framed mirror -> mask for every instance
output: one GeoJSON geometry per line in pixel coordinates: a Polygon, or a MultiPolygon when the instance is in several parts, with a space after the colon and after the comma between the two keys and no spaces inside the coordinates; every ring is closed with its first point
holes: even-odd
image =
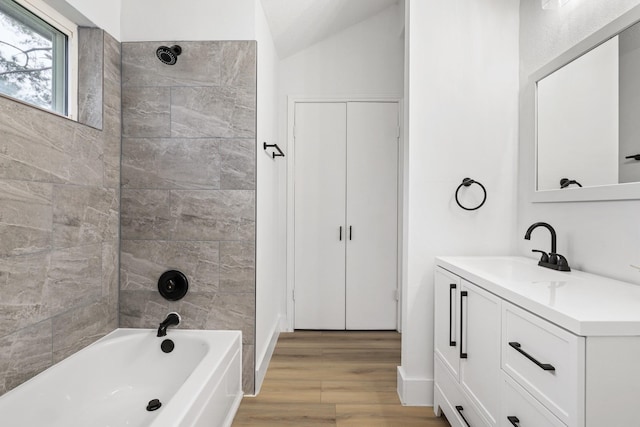
{"type": "Polygon", "coordinates": [[[640,199],[640,22],[640,7],[636,7],[568,51],[532,75],[536,90],[536,152],[534,202],[595,200],[640,199]]]}

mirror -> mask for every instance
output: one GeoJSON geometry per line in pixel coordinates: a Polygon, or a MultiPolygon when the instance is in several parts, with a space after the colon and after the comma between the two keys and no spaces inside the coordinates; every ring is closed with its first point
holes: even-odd
{"type": "MultiPolygon", "coordinates": [[[[589,200],[574,195],[566,197],[569,193],[596,194],[607,195],[602,189],[584,191],[594,187],[618,187],[622,184],[640,183],[640,69],[640,24],[628,25],[629,16],[613,23],[551,63],[534,75],[536,86],[536,193],[565,193],[542,201],[589,200]]],[[[640,192],[635,192],[633,197],[596,197],[592,199],[640,198],[640,192]]],[[[625,190],[629,194],[630,185],[625,190]]]]}

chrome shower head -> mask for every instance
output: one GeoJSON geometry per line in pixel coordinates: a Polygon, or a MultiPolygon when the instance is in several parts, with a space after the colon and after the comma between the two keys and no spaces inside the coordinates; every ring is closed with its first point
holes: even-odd
{"type": "Polygon", "coordinates": [[[182,50],[179,45],[175,45],[170,47],[164,46],[160,46],[156,51],[156,55],[161,62],[168,65],[174,65],[177,61],[177,57],[181,54],[182,50]]]}

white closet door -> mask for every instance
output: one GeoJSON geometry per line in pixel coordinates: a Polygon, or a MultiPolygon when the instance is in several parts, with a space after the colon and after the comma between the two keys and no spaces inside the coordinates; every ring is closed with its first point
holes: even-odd
{"type": "Polygon", "coordinates": [[[295,303],[295,329],[345,329],[345,219],[346,131],[346,103],[295,103],[295,110],[295,303]],[[340,239],[340,227],[342,227],[342,238],[340,239]]]}
{"type": "Polygon", "coordinates": [[[398,124],[398,103],[366,102],[348,102],[347,113],[347,229],[348,233],[346,278],[346,329],[397,329],[397,303],[396,299],[397,279],[397,176],[399,125],[398,124]]]}

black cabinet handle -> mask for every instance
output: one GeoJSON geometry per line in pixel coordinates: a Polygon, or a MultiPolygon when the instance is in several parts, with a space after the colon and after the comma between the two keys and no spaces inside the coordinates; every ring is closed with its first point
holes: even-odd
{"type": "Polygon", "coordinates": [[[519,419],[515,416],[507,416],[507,420],[515,427],[519,427],[519,419]]]}
{"type": "Polygon", "coordinates": [[[339,240],[342,241],[342,226],[340,226],[339,229],[339,240]]]}
{"type": "Polygon", "coordinates": [[[464,325],[463,312],[464,297],[468,297],[468,292],[466,291],[461,291],[460,294],[461,295],[460,302],[461,300],[460,307],[460,343],[461,341],[459,355],[461,359],[465,359],[468,358],[468,354],[465,352],[463,352],[463,329],[464,325]]]}
{"type": "Polygon", "coordinates": [[[455,408],[465,423],[467,427],[471,427],[470,425],[464,416],[462,412],[464,409],[462,406],[458,405],[459,406],[455,406],[455,408]]]}
{"type": "Polygon", "coordinates": [[[634,155],[626,156],[625,159],[633,159],[639,161],[640,161],[640,154],[638,154],[634,155]]]}
{"type": "Polygon", "coordinates": [[[349,239],[351,242],[352,238],[352,226],[349,226],[349,239]]]}
{"type": "Polygon", "coordinates": [[[555,371],[555,367],[550,364],[542,363],[541,363],[533,357],[521,349],[521,344],[517,342],[509,342],[509,345],[532,362],[536,364],[537,366],[546,371],[555,371]]]}
{"type": "Polygon", "coordinates": [[[450,284],[450,291],[449,295],[450,299],[450,303],[449,324],[449,330],[450,346],[455,347],[456,345],[456,341],[452,339],[453,325],[453,321],[452,317],[454,304],[453,303],[453,295],[456,288],[456,284],[450,284]]]}

